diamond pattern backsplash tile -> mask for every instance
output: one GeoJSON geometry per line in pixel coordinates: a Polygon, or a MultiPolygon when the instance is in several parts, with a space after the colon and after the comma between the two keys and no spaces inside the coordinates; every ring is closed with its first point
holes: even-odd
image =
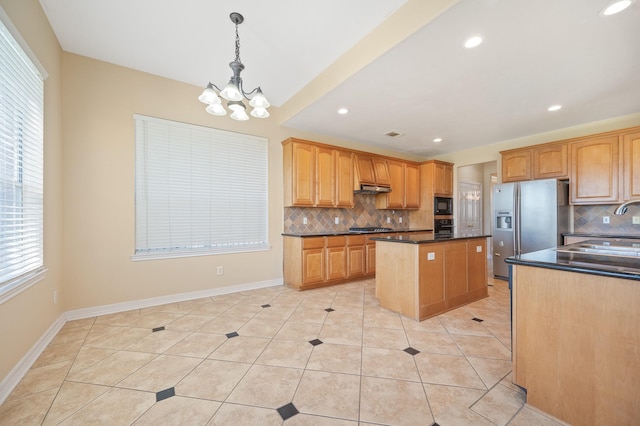
{"type": "Polygon", "coordinates": [[[598,233],[622,235],[632,235],[640,237],[640,225],[636,225],[632,224],[632,216],[640,216],[640,205],[637,204],[629,206],[626,214],[619,216],[612,214],[618,205],[600,205],[574,206],[574,233],[598,233]],[[610,220],[609,224],[603,224],[603,216],[609,216],[610,220]]]}
{"type": "Polygon", "coordinates": [[[310,233],[345,232],[352,227],[384,227],[399,230],[410,229],[409,212],[405,210],[378,210],[375,206],[375,195],[363,194],[354,194],[354,208],[350,209],[344,208],[304,208],[292,207],[284,208],[284,233],[310,233]],[[334,224],[336,216],[340,224],[334,224]],[[307,218],[307,225],[303,223],[303,218],[307,218]],[[387,224],[387,218],[391,220],[387,224]],[[402,216],[402,223],[399,222],[402,216]]]}

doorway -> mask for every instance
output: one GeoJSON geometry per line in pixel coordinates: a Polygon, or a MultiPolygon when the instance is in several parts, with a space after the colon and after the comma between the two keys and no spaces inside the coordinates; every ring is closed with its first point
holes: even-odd
{"type": "Polygon", "coordinates": [[[482,209],[482,183],[466,182],[460,181],[458,184],[458,234],[463,237],[468,236],[478,235],[482,233],[482,226],[483,220],[482,209]]]}

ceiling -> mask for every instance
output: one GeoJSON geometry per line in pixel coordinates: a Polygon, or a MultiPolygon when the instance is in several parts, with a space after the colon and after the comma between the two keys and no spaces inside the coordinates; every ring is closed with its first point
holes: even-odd
{"type": "MultiPolygon", "coordinates": [[[[414,155],[428,157],[609,118],[640,113],[640,1],[620,14],[606,17],[599,14],[612,0],[437,0],[453,5],[389,49],[383,48],[371,63],[355,70],[345,69],[343,80],[312,96],[313,102],[288,114],[281,125],[414,155]],[[465,39],[478,33],[485,41],[473,50],[462,47],[465,39]],[[564,107],[552,113],[546,109],[557,103],[564,107]],[[348,107],[348,115],[336,114],[339,107],[348,107]],[[401,134],[393,138],[385,135],[392,130],[401,134]],[[437,137],[444,139],[439,144],[432,141],[437,137]]],[[[422,0],[327,0],[312,2],[289,0],[258,1],[152,0],[40,0],[63,50],[202,87],[210,81],[222,87],[231,75],[228,64],[234,57],[234,26],[228,17],[231,12],[241,12],[246,19],[239,27],[242,62],[247,66],[242,75],[246,88],[260,86],[273,106],[285,108],[310,83],[329,70],[338,71],[341,56],[354,54],[353,48],[397,12],[422,0]]],[[[221,118],[211,117],[212,125],[221,118]]]]}

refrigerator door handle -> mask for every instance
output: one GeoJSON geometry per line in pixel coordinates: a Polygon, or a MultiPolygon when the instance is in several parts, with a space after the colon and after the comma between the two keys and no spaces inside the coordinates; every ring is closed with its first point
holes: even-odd
{"type": "Polygon", "coordinates": [[[521,255],[521,233],[520,226],[521,228],[520,219],[521,199],[521,195],[520,184],[516,183],[514,186],[514,222],[513,243],[514,251],[516,256],[521,255]]]}

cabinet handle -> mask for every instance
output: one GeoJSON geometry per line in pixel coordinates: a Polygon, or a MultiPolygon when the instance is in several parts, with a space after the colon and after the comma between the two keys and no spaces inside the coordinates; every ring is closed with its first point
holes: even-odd
{"type": "Polygon", "coordinates": [[[501,256],[500,253],[494,253],[494,256],[499,257],[501,256]]]}

